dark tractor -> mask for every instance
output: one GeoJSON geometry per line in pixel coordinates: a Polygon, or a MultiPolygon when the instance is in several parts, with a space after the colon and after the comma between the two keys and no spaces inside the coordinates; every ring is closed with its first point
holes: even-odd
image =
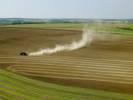
{"type": "Polygon", "coordinates": [[[25,52],[21,52],[20,55],[23,56],[27,56],[29,55],[25,52]]]}

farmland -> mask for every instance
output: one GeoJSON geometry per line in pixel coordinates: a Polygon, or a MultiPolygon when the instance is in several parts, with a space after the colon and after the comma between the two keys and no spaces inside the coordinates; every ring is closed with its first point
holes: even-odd
{"type": "Polygon", "coordinates": [[[81,23],[53,23],[37,24],[24,24],[18,25],[20,24],[16,25],[6,25],[6,27],[18,27],[23,28],[21,27],[26,28],[33,28],[48,29],[58,29],[73,30],[79,30],[79,31],[83,29],[85,25],[88,25],[89,28],[92,29],[102,32],[108,32],[117,34],[128,35],[132,35],[133,28],[133,24],[132,23],[128,24],[123,24],[125,23],[119,24],[115,23],[109,24],[111,23],[100,23],[100,21],[97,25],[97,23],[91,23],[87,24],[81,23]]]}
{"type": "Polygon", "coordinates": [[[82,32],[83,24],[70,24],[39,24],[11,25],[1,26],[0,29],[0,77],[0,98],[3,100],[12,100],[16,99],[23,100],[69,100],[124,100],[132,100],[133,98],[133,36],[132,38],[133,33],[131,24],[125,25],[126,28],[107,26],[109,27],[103,27],[98,28],[93,25],[89,27],[98,31],[96,32],[110,33],[111,35],[107,39],[101,40],[96,40],[92,41],[91,45],[87,45],[86,47],[73,51],[65,51],[59,52],[55,54],[50,55],[34,56],[20,56],[19,54],[24,51],[29,52],[35,51],[42,48],[53,47],[57,44],[67,44],[74,40],[79,40],[82,32]],[[118,36],[120,38],[114,38],[118,36]]]}

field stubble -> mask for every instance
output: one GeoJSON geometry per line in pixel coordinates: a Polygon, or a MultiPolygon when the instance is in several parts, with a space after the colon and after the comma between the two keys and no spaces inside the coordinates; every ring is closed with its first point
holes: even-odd
{"type": "Polygon", "coordinates": [[[132,48],[133,42],[132,37],[127,37],[119,39],[113,40],[105,40],[101,41],[97,40],[92,42],[92,44],[78,50],[69,52],[60,52],[56,54],[50,55],[46,55],[35,57],[20,57],[19,54],[22,51],[33,51],[39,48],[51,47],[59,43],[63,44],[68,43],[74,39],[79,39],[81,35],[81,31],[57,30],[36,29],[28,28],[21,29],[15,28],[2,28],[0,32],[4,35],[0,35],[0,45],[1,43],[0,52],[0,65],[5,69],[12,72],[23,75],[33,78],[41,80],[50,82],[54,82],[60,84],[76,86],[106,90],[129,93],[133,93],[133,66],[133,46],[132,48]]]}

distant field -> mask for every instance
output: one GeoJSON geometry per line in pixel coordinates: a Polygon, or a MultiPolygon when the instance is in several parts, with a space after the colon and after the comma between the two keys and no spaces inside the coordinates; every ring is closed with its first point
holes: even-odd
{"type": "Polygon", "coordinates": [[[12,25],[6,25],[6,27],[23,27],[36,28],[51,29],[58,29],[73,30],[81,30],[87,25],[89,26],[87,27],[98,32],[103,32],[107,33],[106,32],[110,33],[119,34],[132,36],[133,34],[133,24],[121,24],[123,25],[119,24],[114,24],[104,23],[106,24],[94,23],[87,24],[81,23],[48,23],[44,24],[28,24],[12,25]]]}
{"type": "Polygon", "coordinates": [[[25,27],[38,28],[43,28],[46,29],[44,28],[49,29],[62,29],[75,30],[81,30],[83,28],[84,24],[78,23],[47,23],[45,24],[29,24],[15,25],[7,25],[7,27],[25,27]]]}
{"type": "MultiPolygon", "coordinates": [[[[70,52],[66,51],[60,52],[56,54],[50,55],[46,55],[33,57],[29,56],[20,56],[20,52],[30,52],[49,47],[53,47],[57,44],[67,44],[74,40],[79,40],[80,36],[81,38],[83,24],[37,24],[31,25],[21,25],[1,26],[0,29],[0,99],[5,100],[133,100],[133,45],[133,37],[128,35],[132,35],[132,25],[129,25],[130,28],[117,27],[116,29],[113,29],[113,33],[112,38],[116,36],[115,33],[119,34],[123,34],[117,39],[107,40],[109,39],[101,40],[97,40],[93,41],[91,45],[87,45],[86,47],[70,52]]],[[[106,28],[102,26],[100,31],[100,27],[90,26],[88,27],[95,29],[99,32],[111,32],[111,27],[106,25],[105,24],[106,28]]]]}

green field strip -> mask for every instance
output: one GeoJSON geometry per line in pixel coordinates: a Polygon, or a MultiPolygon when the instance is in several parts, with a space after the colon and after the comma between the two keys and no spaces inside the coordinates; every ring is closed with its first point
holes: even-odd
{"type": "Polygon", "coordinates": [[[7,81],[4,83],[0,83],[1,84],[4,86],[2,87],[7,87],[2,90],[5,91],[13,95],[17,95],[13,97],[15,98],[18,97],[20,97],[29,99],[33,99],[34,100],[40,97],[42,95],[38,93],[40,91],[35,91],[35,89],[34,88],[30,88],[29,85],[27,90],[26,86],[27,87],[26,85],[25,87],[19,84],[13,83],[15,82],[11,83],[10,81],[7,81]],[[34,98],[35,95],[36,98],[34,98]],[[30,92],[31,91],[33,92],[30,92]]]}
{"type": "MultiPolygon", "coordinates": [[[[86,98],[85,100],[87,100],[89,98],[90,95],[90,98],[95,98],[91,100],[100,100],[100,98],[102,98],[101,100],[104,99],[102,100],[109,98],[108,100],[110,99],[111,100],[113,97],[113,100],[124,100],[126,98],[128,100],[132,100],[129,98],[132,98],[132,95],[128,95],[116,93],[116,94],[114,93],[102,91],[90,90],[89,89],[77,88],[67,87],[55,85],[53,84],[45,83],[38,81],[37,81],[30,79],[17,75],[7,72],[3,71],[0,72],[1,74],[2,72],[1,77],[3,74],[5,80],[5,74],[6,76],[9,75],[7,79],[8,80],[10,78],[14,80],[13,82],[17,81],[15,82],[17,82],[21,80],[22,80],[26,83],[25,84],[26,86],[28,82],[32,88],[32,85],[34,90],[35,87],[41,89],[41,93],[43,91],[44,94],[45,92],[45,90],[48,91],[48,90],[45,89],[48,89],[52,90],[52,92],[49,93],[52,93],[54,91],[58,92],[56,91],[58,90],[62,91],[66,92],[67,95],[65,96],[69,95],[70,97],[70,98],[74,98],[73,99],[69,99],[72,100],[75,98],[73,96],[73,94],[71,97],[71,91],[72,93],[76,93],[75,95],[79,95],[77,93],[81,93],[79,94],[82,95],[85,93],[86,95],[85,97],[83,96],[83,98],[86,98]],[[18,78],[14,78],[14,76],[16,77],[18,78]],[[121,96],[119,95],[123,95],[123,97],[121,96]],[[23,80],[24,78],[26,80],[23,80]],[[57,89],[57,90],[53,90],[56,89],[57,89]],[[69,94],[70,91],[70,95],[69,94]],[[86,97],[87,95],[88,97],[86,97]],[[13,76],[10,76],[11,75],[13,76]],[[67,93],[68,91],[68,94],[67,93]]],[[[17,87],[16,84],[18,83],[13,84],[17,87]]],[[[63,94],[59,92],[59,94],[65,95],[63,94]]],[[[27,91],[30,92],[34,92],[32,91],[27,91]]],[[[19,88],[23,89],[20,87],[19,87],[19,88]]],[[[59,98],[58,96],[57,98],[59,98]]],[[[61,100],[60,98],[59,100],[61,100]]],[[[28,86],[29,88],[29,85],[28,86]]],[[[55,97],[56,99],[56,96],[55,97]]]]}
{"type": "Polygon", "coordinates": [[[14,95],[8,92],[6,92],[7,90],[6,91],[4,87],[4,89],[0,88],[0,100],[8,100],[8,98],[13,99],[11,98],[15,98],[16,95],[14,95]]]}
{"type": "MultiPolygon", "coordinates": [[[[62,30],[60,29],[69,30],[83,30],[81,29],[85,26],[84,25],[83,23],[49,23],[45,24],[28,24],[14,25],[7,25],[4,27],[9,27],[9,28],[11,27],[18,28],[22,27],[20,28],[31,28],[35,29],[39,28],[44,29],[58,29],[62,30]]],[[[88,26],[89,29],[94,30],[97,32],[111,33],[116,34],[131,36],[133,35],[133,31],[131,30],[127,30],[121,29],[117,27],[114,27],[106,25],[99,26],[91,24],[88,26]]],[[[132,27],[132,25],[128,25],[125,27],[132,27]]]]}
{"type": "MultiPolygon", "coordinates": [[[[32,91],[34,90],[29,90],[32,91]]],[[[16,84],[15,85],[16,87],[16,84]]],[[[21,86],[20,85],[20,87],[21,87],[21,86]]],[[[24,88],[24,90],[25,90],[25,89],[24,88]]]]}
{"type": "Polygon", "coordinates": [[[9,84],[5,83],[2,84],[1,82],[0,84],[4,85],[2,86],[4,87],[0,87],[0,91],[6,92],[3,94],[5,95],[2,95],[0,92],[0,95],[4,96],[4,97],[8,97],[8,100],[13,100],[18,97],[18,98],[21,97],[19,98],[31,99],[36,100],[33,98],[34,97],[29,95],[25,92],[27,91],[22,92],[23,90],[22,86],[20,90],[20,87],[14,86],[17,84],[14,84],[10,86],[9,84]],[[7,88],[7,86],[8,86],[8,87],[7,88]],[[12,88],[12,89],[11,90],[11,88],[12,88]]]}

